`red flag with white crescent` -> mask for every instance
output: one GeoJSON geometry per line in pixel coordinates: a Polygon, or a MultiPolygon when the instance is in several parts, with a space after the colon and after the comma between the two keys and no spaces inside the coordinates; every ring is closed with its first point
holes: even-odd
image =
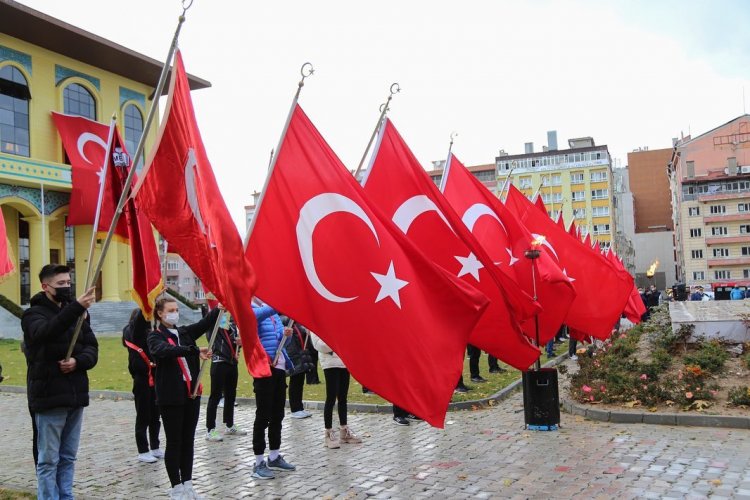
{"type": "Polygon", "coordinates": [[[442,427],[448,405],[462,371],[465,349],[470,334],[487,305],[487,298],[429,261],[380,210],[371,206],[361,188],[299,106],[296,106],[256,213],[246,252],[258,274],[258,298],[314,331],[337,353],[357,380],[384,398],[438,427],[442,427]]]}

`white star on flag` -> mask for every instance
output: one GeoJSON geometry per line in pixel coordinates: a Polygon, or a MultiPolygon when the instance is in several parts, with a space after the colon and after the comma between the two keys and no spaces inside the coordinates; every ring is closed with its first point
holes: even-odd
{"type": "Polygon", "coordinates": [[[462,266],[457,275],[457,277],[461,277],[467,274],[471,274],[477,281],[480,281],[479,270],[484,267],[481,263],[471,251],[467,257],[455,256],[455,259],[458,260],[461,265],[462,266]]]}
{"type": "Polygon", "coordinates": [[[100,185],[104,182],[105,178],[105,168],[103,167],[101,168],[100,168],[97,174],[97,175],[99,179],[99,183],[100,185]]]}
{"type": "Polygon", "coordinates": [[[510,266],[514,265],[519,259],[513,256],[512,251],[510,248],[507,248],[507,252],[508,252],[510,258],[509,265],[510,266]]]}
{"type": "Polygon", "coordinates": [[[573,278],[567,275],[566,269],[563,269],[562,271],[565,276],[567,277],[570,282],[574,282],[575,280],[575,278],[573,278]]]}
{"type": "Polygon", "coordinates": [[[385,275],[377,273],[371,272],[371,275],[377,280],[381,287],[381,288],[375,300],[376,303],[388,297],[392,299],[397,306],[401,309],[399,290],[407,285],[408,282],[397,278],[395,274],[393,261],[391,261],[387,272],[385,275]]]}

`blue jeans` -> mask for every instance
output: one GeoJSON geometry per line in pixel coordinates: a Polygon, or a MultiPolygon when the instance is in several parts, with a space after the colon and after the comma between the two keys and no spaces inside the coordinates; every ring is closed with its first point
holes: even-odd
{"type": "Polygon", "coordinates": [[[83,407],[69,408],[62,407],[35,413],[35,419],[38,430],[38,460],[37,471],[38,491],[37,495],[39,499],[74,499],[72,491],[75,463],[79,442],[83,412],[83,407]]]}

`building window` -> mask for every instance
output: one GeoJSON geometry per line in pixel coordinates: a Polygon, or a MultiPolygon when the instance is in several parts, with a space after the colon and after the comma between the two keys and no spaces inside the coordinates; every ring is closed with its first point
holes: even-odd
{"type": "Polygon", "coordinates": [[[700,214],[700,207],[690,207],[689,206],[688,211],[689,216],[699,216],[700,214]]]}
{"type": "Polygon", "coordinates": [[[750,212],[750,203],[742,203],[738,204],[738,212],[742,212],[740,213],[746,212],[750,212]]]}
{"type": "Polygon", "coordinates": [[[192,279],[189,277],[185,277],[182,282],[184,285],[188,285],[191,284],[192,279]]]}
{"type": "Polygon", "coordinates": [[[600,242],[599,247],[600,245],[600,250],[604,252],[610,249],[611,245],[611,242],[600,242]]]}
{"type": "Polygon", "coordinates": [[[609,216],[609,208],[608,206],[604,206],[602,207],[592,207],[592,217],[604,217],[609,216]]]}
{"type": "Polygon", "coordinates": [[[713,257],[717,258],[718,257],[729,257],[729,249],[727,248],[714,248],[713,251],[713,257]]]}
{"type": "Polygon", "coordinates": [[[590,178],[591,182],[602,182],[607,180],[608,178],[608,174],[606,170],[604,171],[592,171],[590,174],[590,178]]]}
{"type": "Polygon", "coordinates": [[[555,174],[551,176],[551,185],[554,186],[560,186],[562,182],[561,181],[561,175],[559,174],[555,174]]]}
{"type": "Polygon", "coordinates": [[[720,226],[716,227],[711,227],[712,236],[724,236],[728,234],[728,228],[725,226],[720,226]]]}
{"type": "Polygon", "coordinates": [[[750,269],[743,269],[743,278],[750,278],[750,269]]]}
{"type": "Polygon", "coordinates": [[[28,222],[24,220],[20,213],[18,215],[18,256],[20,284],[20,305],[28,304],[31,296],[30,291],[31,284],[30,261],[30,241],[29,226],[28,222]]]}
{"type": "Polygon", "coordinates": [[[520,180],[520,189],[527,189],[532,187],[532,182],[531,177],[521,177],[520,180]]]}
{"type": "Polygon", "coordinates": [[[692,259],[702,259],[703,257],[703,250],[701,249],[699,250],[693,250],[691,251],[691,255],[692,259]]]}
{"type": "Polygon", "coordinates": [[[741,255],[744,256],[750,256],[750,247],[746,246],[742,247],[741,248],[741,255]]]}
{"type": "Polygon", "coordinates": [[[702,229],[700,228],[693,228],[695,229],[690,229],[690,237],[692,238],[697,237],[701,237],[702,235],[702,229]]]}
{"type": "Polygon", "coordinates": [[[696,281],[701,281],[705,279],[705,275],[704,271],[694,271],[693,274],[693,280],[696,281]]]}
{"type": "Polygon", "coordinates": [[[570,180],[571,184],[583,184],[584,182],[584,173],[582,172],[574,172],[570,174],[571,182],[570,180]]]}
{"type": "Polygon", "coordinates": [[[722,214],[726,213],[726,206],[724,205],[714,205],[710,206],[710,213],[713,214],[722,214]]]}
{"type": "Polygon", "coordinates": [[[585,237],[589,232],[589,230],[588,226],[582,226],[578,229],[580,229],[580,233],[581,237],[585,237]]]}
{"type": "Polygon", "coordinates": [[[176,261],[168,261],[167,264],[167,270],[171,270],[174,271],[179,270],[179,263],[176,261]]]}
{"type": "Polygon", "coordinates": [[[197,292],[196,290],[195,298],[201,300],[205,299],[205,294],[204,290],[200,289],[197,292]]]}
{"type": "Polygon", "coordinates": [[[572,197],[572,201],[575,202],[580,201],[584,201],[585,199],[585,191],[572,191],[571,195],[572,197]]]}
{"type": "Polygon", "coordinates": [[[27,82],[21,71],[13,66],[8,65],[0,68],[0,152],[30,157],[29,113],[29,102],[31,98],[27,82]]]}
{"type": "Polygon", "coordinates": [[[562,201],[562,193],[557,192],[559,193],[544,193],[542,194],[542,198],[545,204],[557,203],[561,203],[562,201]]]}
{"type": "Polygon", "coordinates": [[[75,283],[75,228],[72,226],[68,226],[67,221],[67,215],[65,218],[64,235],[65,257],[65,263],[70,269],[71,282],[75,283]]]}
{"type": "Polygon", "coordinates": [[[92,120],[96,120],[96,103],[93,96],[86,88],[81,85],[76,83],[72,83],[63,89],[63,95],[64,113],[88,118],[92,120]]]}
{"type": "MultiPolygon", "coordinates": [[[[137,146],[143,131],[143,118],[141,113],[135,105],[131,104],[124,108],[124,124],[125,146],[131,157],[135,154],[137,146]]],[[[140,157],[139,163],[136,167],[139,171],[143,164],[143,156],[140,157]]]]}
{"type": "Polygon", "coordinates": [[[716,270],[715,272],[714,270],[714,275],[715,279],[720,280],[732,279],[731,278],[731,272],[728,270],[716,270]]]}
{"type": "Polygon", "coordinates": [[[585,219],[586,217],[586,211],[585,207],[580,209],[574,209],[574,217],[577,219],[585,219]]]}
{"type": "Polygon", "coordinates": [[[608,199],[609,195],[609,190],[607,189],[596,189],[591,191],[592,197],[591,195],[592,200],[603,199],[608,199]]]}
{"type": "Polygon", "coordinates": [[[740,234],[750,234],[750,225],[744,224],[746,225],[740,225],[740,234]]]}
{"type": "Polygon", "coordinates": [[[610,232],[610,225],[608,224],[595,224],[593,227],[593,234],[596,235],[605,234],[609,234],[610,232]]]}

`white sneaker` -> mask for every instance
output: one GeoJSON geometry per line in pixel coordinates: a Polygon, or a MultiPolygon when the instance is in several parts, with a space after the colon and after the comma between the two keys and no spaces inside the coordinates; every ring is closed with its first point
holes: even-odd
{"type": "Polygon", "coordinates": [[[570,360],[574,361],[578,360],[578,356],[576,355],[570,356],[570,360]]]}
{"type": "Polygon", "coordinates": [[[199,500],[205,500],[204,496],[198,494],[194,489],[192,485],[192,481],[188,480],[183,483],[184,490],[183,497],[184,499],[199,500]]]}
{"type": "Polygon", "coordinates": [[[223,437],[222,436],[217,429],[212,429],[206,432],[206,439],[207,441],[216,442],[223,441],[223,437]]]}
{"type": "Polygon", "coordinates": [[[235,425],[231,427],[227,427],[224,431],[224,435],[233,435],[238,436],[243,435],[247,435],[247,431],[238,427],[239,426],[235,425]]]}
{"type": "Polygon", "coordinates": [[[221,398],[217,406],[219,407],[217,408],[224,408],[224,398],[221,398]]]}
{"type": "Polygon", "coordinates": [[[291,418],[300,419],[311,417],[312,415],[311,413],[304,410],[300,410],[300,411],[293,412],[290,414],[291,418]]]}
{"type": "Polygon", "coordinates": [[[178,484],[171,489],[169,493],[169,498],[172,500],[183,500],[187,498],[185,488],[183,484],[178,484]]]}
{"type": "Polygon", "coordinates": [[[152,463],[157,462],[157,458],[153,456],[151,452],[145,452],[147,453],[142,453],[138,455],[137,459],[141,462],[148,463],[152,463]]]}
{"type": "Polygon", "coordinates": [[[152,456],[158,459],[163,459],[164,457],[164,452],[160,449],[155,449],[150,452],[152,456]]]}

